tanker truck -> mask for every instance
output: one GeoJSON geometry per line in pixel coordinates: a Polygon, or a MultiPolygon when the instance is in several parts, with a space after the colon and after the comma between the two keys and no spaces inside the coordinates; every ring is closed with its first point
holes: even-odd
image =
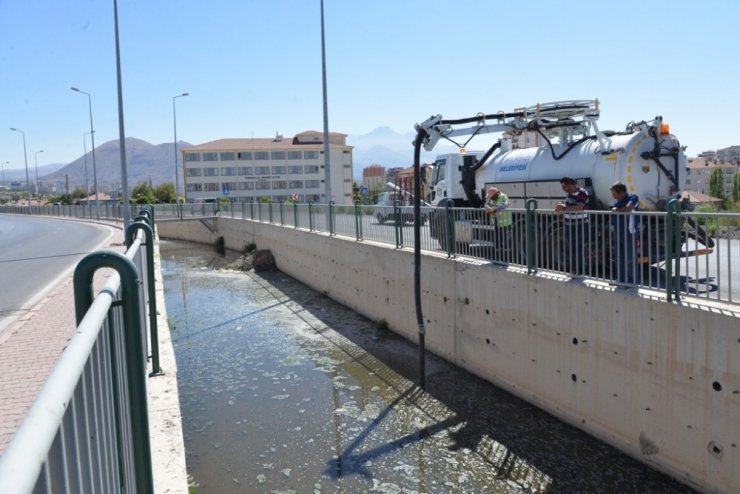
{"type": "MultiPolygon", "coordinates": [[[[550,210],[565,197],[559,182],[562,177],[569,176],[589,192],[589,210],[608,210],[612,201],[610,187],[617,181],[623,182],[631,193],[638,194],[642,211],[665,211],[668,201],[679,198],[685,182],[686,158],[683,148],[659,115],[650,121],[629,122],[624,131],[601,131],[597,124],[600,110],[598,100],[572,100],[541,104],[516,110],[447,121],[438,114],[415,126],[425,149],[430,152],[441,138],[454,142],[455,137],[469,136],[465,145],[475,136],[496,133],[502,134],[487,151],[467,152],[462,144],[460,152],[440,155],[436,158],[432,184],[432,204],[437,207],[430,218],[430,233],[444,249],[448,247],[452,228],[449,216],[442,208],[480,208],[488,186],[494,185],[509,196],[511,209],[526,208],[528,200],[535,199],[537,210],[550,210]]],[[[568,270],[568,257],[564,253],[570,250],[560,215],[542,216],[537,223],[537,257],[540,264],[547,262],[554,268],[568,270]]],[[[486,238],[488,223],[468,210],[454,211],[454,242],[457,252],[466,253],[475,242],[486,238]]],[[[603,271],[609,260],[609,221],[592,221],[587,237],[586,261],[593,271],[603,271]]],[[[650,231],[644,231],[639,263],[652,264],[665,259],[665,222],[663,217],[651,218],[650,231]]],[[[514,252],[513,258],[521,263],[525,258],[525,214],[515,214],[509,248],[514,252]]],[[[683,241],[692,236],[703,249],[683,250],[683,255],[698,255],[712,251],[713,242],[700,227],[690,220],[682,229],[683,241]]],[[[681,208],[692,208],[685,198],[681,203],[681,208]]]]}

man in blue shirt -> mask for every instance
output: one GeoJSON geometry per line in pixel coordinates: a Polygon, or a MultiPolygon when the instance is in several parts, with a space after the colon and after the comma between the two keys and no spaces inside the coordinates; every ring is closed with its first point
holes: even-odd
{"type": "MultiPolygon", "coordinates": [[[[613,247],[617,282],[632,284],[637,283],[636,268],[636,248],[639,242],[639,217],[629,214],[614,214],[611,219],[611,226],[613,233],[613,247]]],[[[639,211],[639,197],[635,194],[629,194],[626,185],[621,182],[616,182],[609,188],[615,201],[611,209],[615,213],[630,213],[634,211],[639,211]]]]}

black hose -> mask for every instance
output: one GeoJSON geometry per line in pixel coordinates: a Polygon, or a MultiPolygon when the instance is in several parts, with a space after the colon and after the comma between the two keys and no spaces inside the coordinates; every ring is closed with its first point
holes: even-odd
{"type": "Polygon", "coordinates": [[[418,385],[421,389],[425,389],[425,331],[421,301],[421,282],[420,278],[421,268],[421,243],[420,234],[421,218],[420,211],[421,191],[420,168],[420,157],[421,147],[425,137],[429,134],[423,129],[418,129],[416,138],[414,144],[414,289],[416,316],[418,328],[419,348],[419,368],[418,385]]]}

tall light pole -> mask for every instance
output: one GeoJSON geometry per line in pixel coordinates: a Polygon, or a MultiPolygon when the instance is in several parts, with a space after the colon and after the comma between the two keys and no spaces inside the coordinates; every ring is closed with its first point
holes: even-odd
{"type": "Polygon", "coordinates": [[[328,118],[327,89],[326,67],[325,46],[324,23],[324,2],[321,0],[321,39],[322,61],[323,102],[323,128],[325,179],[326,191],[327,199],[327,203],[331,202],[332,198],[331,184],[330,161],[329,129],[328,118]]]}
{"type": "Polygon", "coordinates": [[[176,179],[175,188],[176,203],[178,206],[178,212],[179,210],[179,171],[178,162],[177,139],[176,112],[176,107],[175,103],[177,98],[189,96],[189,93],[185,92],[172,98],[173,104],[173,116],[174,138],[175,165],[175,181],[176,179]]]}
{"type": "Polygon", "coordinates": [[[10,130],[21,133],[23,137],[24,156],[26,175],[27,192],[28,198],[28,206],[30,211],[31,204],[31,200],[30,183],[28,169],[27,157],[26,146],[25,135],[24,131],[14,128],[10,128],[10,130]]]}
{"type": "Polygon", "coordinates": [[[100,220],[100,212],[99,195],[97,178],[96,171],[95,149],[94,140],[94,132],[91,101],[91,96],[90,94],[75,87],[70,87],[71,90],[79,93],[87,95],[89,104],[90,128],[92,129],[90,130],[92,145],[92,157],[93,161],[94,183],[95,190],[96,210],[96,216],[97,220],[100,220]]]}
{"type": "Polygon", "coordinates": [[[36,184],[37,190],[37,196],[40,196],[40,183],[38,174],[38,170],[37,157],[39,153],[43,153],[44,151],[45,150],[40,150],[35,152],[35,157],[34,155],[35,163],[36,184]]]}
{"type": "Polygon", "coordinates": [[[85,183],[86,187],[85,191],[88,198],[90,194],[89,184],[88,173],[87,161],[86,140],[87,135],[90,135],[94,132],[84,132],[83,135],[83,144],[85,171],[85,183]]]}
{"type": "Polygon", "coordinates": [[[11,161],[6,161],[2,163],[2,182],[4,186],[5,184],[5,165],[9,164],[10,162],[11,161]]]}

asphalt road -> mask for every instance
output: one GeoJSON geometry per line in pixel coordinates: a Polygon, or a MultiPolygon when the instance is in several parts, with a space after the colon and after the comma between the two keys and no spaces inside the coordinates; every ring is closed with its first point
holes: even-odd
{"type": "Polygon", "coordinates": [[[64,276],[70,276],[75,265],[85,255],[96,250],[113,236],[113,230],[108,226],[45,218],[25,216],[0,215],[0,333],[31,308],[64,276]]]}

